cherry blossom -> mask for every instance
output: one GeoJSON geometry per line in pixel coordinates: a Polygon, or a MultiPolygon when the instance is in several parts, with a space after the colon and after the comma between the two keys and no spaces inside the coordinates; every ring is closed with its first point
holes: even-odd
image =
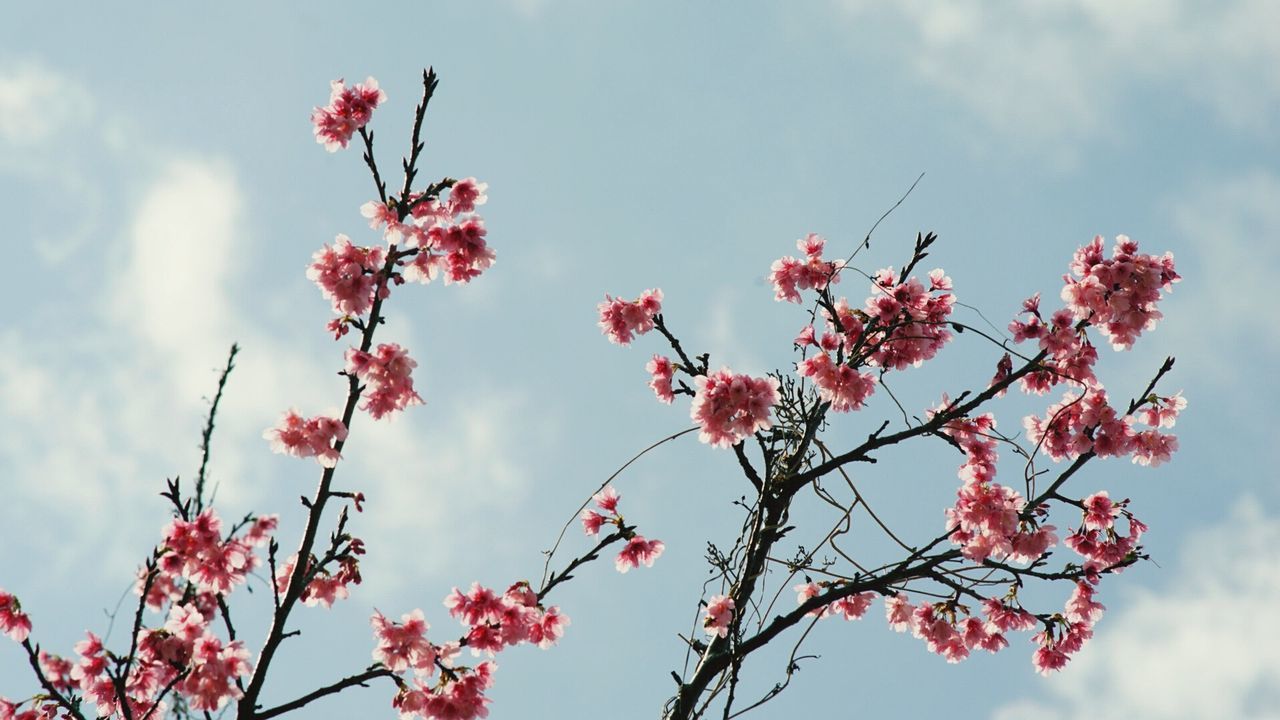
{"type": "Polygon", "coordinates": [[[372,354],[354,348],[348,349],[346,372],[355,375],[366,387],[361,409],[367,411],[376,420],[395,412],[403,410],[409,406],[423,404],[422,398],[414,389],[411,373],[417,364],[402,347],[395,343],[378,345],[372,354]]]}
{"type": "Polygon", "coordinates": [[[347,147],[353,134],[368,123],[375,108],[386,100],[386,93],[379,89],[376,79],[369,77],[362,83],[347,88],[342,78],[332,81],[330,101],[327,106],[315,108],[311,117],[317,142],[322,143],[327,151],[334,152],[347,147]]]}
{"type": "Polygon", "coordinates": [[[313,255],[313,262],[306,270],[306,277],[316,283],[320,288],[324,297],[332,301],[334,312],[344,316],[360,316],[369,311],[377,294],[385,297],[388,291],[384,283],[380,282],[381,274],[386,258],[386,250],[381,247],[364,247],[353,245],[348,235],[338,234],[333,246],[325,245],[313,255]]]}
{"type": "Polygon", "coordinates": [[[774,377],[756,378],[743,374],[734,374],[726,367],[716,372],[695,378],[696,393],[690,411],[691,417],[702,428],[698,439],[715,447],[730,447],[758,431],[772,428],[771,407],[778,402],[779,381],[774,377]]]}
{"type": "Polygon", "coordinates": [[[735,603],[733,599],[723,595],[714,595],[708,600],[703,621],[704,629],[708,636],[717,636],[723,638],[727,636],[730,622],[733,616],[735,608],[735,603]]]}
{"type": "Polygon", "coordinates": [[[1165,290],[1171,291],[1172,285],[1181,279],[1175,270],[1172,253],[1167,253],[1162,257],[1138,253],[1138,244],[1124,235],[1118,235],[1111,258],[1103,259],[1103,238],[1097,235],[1092,242],[1078,249],[1070,266],[1071,274],[1064,277],[1065,285],[1060,295],[1077,320],[1088,321],[1109,339],[1116,350],[1127,350],[1142,332],[1154,328],[1163,314],[1154,308],[1165,290]]]}
{"type": "Polygon", "coordinates": [[[672,386],[672,381],[674,373],[674,367],[671,359],[655,354],[647,364],[645,370],[651,374],[649,385],[654,391],[659,401],[670,405],[674,400],[674,394],[672,386]]]}
{"type": "Polygon", "coordinates": [[[637,567],[642,564],[648,567],[652,567],[654,562],[662,553],[665,547],[664,542],[657,540],[649,540],[637,535],[629,540],[623,549],[617,556],[615,560],[615,565],[618,572],[625,574],[632,568],[637,567]]]}
{"type": "Polygon", "coordinates": [[[598,324],[602,331],[612,343],[625,346],[630,344],[636,335],[644,334],[654,329],[654,317],[660,313],[663,294],[660,289],[649,289],[633,302],[605,295],[605,300],[598,305],[599,319],[598,324]]]}
{"type": "Polygon", "coordinates": [[[825,245],[825,239],[818,235],[812,233],[796,241],[797,246],[805,256],[803,260],[788,256],[780,258],[772,264],[769,279],[775,291],[775,300],[801,303],[800,291],[810,289],[821,291],[839,280],[839,270],[843,265],[835,261],[824,261],[821,256],[825,245]]]}
{"type": "Polygon", "coordinates": [[[21,611],[20,605],[16,597],[0,588],[0,631],[16,642],[23,642],[28,636],[32,626],[29,617],[21,611]]]}
{"type": "Polygon", "coordinates": [[[301,457],[315,457],[323,467],[332,468],[342,456],[332,444],[347,438],[347,427],[337,418],[322,415],[307,419],[302,418],[294,408],[284,412],[277,425],[264,431],[263,437],[269,441],[273,452],[301,457]]]}

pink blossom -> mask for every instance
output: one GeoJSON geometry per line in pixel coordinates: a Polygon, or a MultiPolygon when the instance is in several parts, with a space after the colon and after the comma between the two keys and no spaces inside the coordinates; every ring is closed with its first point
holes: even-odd
{"type": "Polygon", "coordinates": [[[420,608],[409,613],[403,615],[400,623],[394,623],[377,611],[370,619],[378,645],[373,652],[373,659],[394,672],[401,672],[407,669],[413,669],[415,673],[427,677],[433,673],[438,649],[427,640],[426,633],[429,627],[420,608]]]}
{"type": "Polygon", "coordinates": [[[864,592],[847,596],[833,601],[829,606],[831,613],[841,615],[847,620],[860,619],[870,607],[877,595],[873,592],[864,592]]]}
{"type": "Polygon", "coordinates": [[[1170,428],[1175,426],[1177,416],[1187,407],[1187,402],[1180,391],[1174,395],[1169,397],[1151,396],[1148,400],[1148,404],[1140,411],[1138,416],[1141,421],[1150,426],[1170,428]]]}
{"type": "Polygon", "coordinates": [[[548,648],[555,644],[564,634],[564,628],[571,624],[569,618],[561,613],[558,607],[552,606],[543,613],[530,628],[529,641],[537,645],[542,649],[548,648]]]}
{"type": "Polygon", "coordinates": [[[1133,456],[1132,461],[1136,464],[1155,467],[1168,461],[1173,453],[1178,449],[1178,441],[1175,435],[1161,433],[1156,430],[1147,430],[1136,434],[1133,438],[1133,456]]]}
{"type": "Polygon", "coordinates": [[[797,246],[805,255],[803,261],[787,255],[772,263],[769,279],[775,290],[775,300],[801,303],[800,290],[813,289],[821,291],[839,280],[839,270],[843,265],[834,261],[824,261],[821,256],[826,241],[820,236],[812,233],[797,241],[797,246]]]}
{"type": "MultiPolygon", "coordinates": [[[[795,586],[793,589],[797,594],[797,604],[802,605],[810,599],[821,594],[821,588],[817,583],[811,582],[807,582],[795,586]]],[[[824,618],[832,612],[830,606],[826,605],[813,609],[806,613],[806,616],[813,617],[824,618]]]]}
{"type": "Polygon", "coordinates": [[[182,577],[194,583],[200,590],[218,595],[228,594],[233,585],[244,583],[246,576],[259,562],[249,546],[242,539],[234,538],[224,541],[221,535],[221,522],[213,509],[207,509],[190,522],[175,517],[164,530],[163,553],[159,568],[160,573],[182,577]]]}
{"type": "Polygon", "coordinates": [[[355,375],[365,386],[365,394],[360,408],[367,411],[376,420],[392,413],[404,410],[409,406],[423,404],[421,396],[415,391],[411,374],[417,363],[410,357],[405,349],[394,344],[379,344],[372,354],[354,348],[348,349],[346,372],[355,375]]]}
{"type": "Polygon", "coordinates": [[[758,431],[772,428],[770,416],[772,406],[778,402],[779,381],[772,377],[754,378],[744,374],[735,375],[726,367],[716,372],[695,378],[696,393],[691,406],[691,418],[701,426],[699,440],[715,447],[730,447],[758,431]]]}
{"type": "Polygon", "coordinates": [[[330,103],[326,106],[315,108],[311,117],[316,138],[330,152],[347,147],[353,134],[368,123],[375,108],[386,99],[386,93],[379,89],[376,79],[369,77],[365,82],[349,87],[344,86],[343,79],[339,78],[331,83],[330,103]]]}
{"type": "Polygon", "coordinates": [[[634,301],[628,301],[606,295],[605,300],[598,305],[599,317],[598,325],[612,343],[625,346],[631,343],[635,335],[644,334],[653,329],[656,315],[661,312],[662,290],[652,289],[647,291],[634,301]]]}
{"type": "Polygon", "coordinates": [[[482,586],[474,581],[468,593],[462,593],[456,586],[443,602],[451,615],[467,625],[473,626],[491,622],[501,622],[504,608],[501,596],[496,595],[493,590],[482,586]]]}
{"type": "Polygon", "coordinates": [[[581,520],[583,524],[585,533],[590,536],[596,536],[607,518],[590,509],[584,509],[581,514],[581,520]]]}
{"type": "Polygon", "coordinates": [[[369,311],[374,301],[375,293],[385,296],[388,291],[384,284],[379,282],[387,253],[383,247],[362,247],[353,245],[346,235],[338,234],[334,246],[325,245],[313,255],[313,263],[307,268],[306,277],[316,283],[320,288],[324,297],[332,301],[334,311],[340,315],[360,316],[369,311]]]}
{"type": "Polygon", "coordinates": [[[440,222],[429,227],[422,233],[417,241],[418,251],[406,270],[406,279],[427,283],[442,273],[446,285],[455,283],[466,284],[481,274],[495,262],[496,255],[486,242],[487,231],[482,218],[477,215],[470,215],[451,223],[440,222]]]}
{"type": "Polygon", "coordinates": [[[909,366],[917,367],[934,356],[952,337],[948,321],[955,302],[954,295],[945,291],[951,282],[944,276],[938,281],[931,280],[931,286],[928,290],[914,277],[898,283],[891,268],[885,268],[875,274],[871,293],[865,303],[865,313],[876,324],[867,339],[872,351],[866,361],[879,367],[901,370],[909,366]]]}
{"type": "Polygon", "coordinates": [[[875,391],[876,377],[869,373],[860,373],[847,364],[836,364],[827,353],[822,352],[800,362],[797,367],[797,373],[803,377],[812,378],[822,400],[829,402],[832,411],[841,413],[860,409],[868,397],[875,391]]]}
{"type": "Polygon", "coordinates": [[[602,491],[593,496],[593,498],[599,508],[605,511],[613,514],[617,514],[617,507],[621,497],[620,495],[612,485],[607,485],[602,491]]]}
{"type": "Polygon", "coordinates": [[[903,632],[909,628],[915,609],[908,601],[908,597],[902,593],[898,593],[885,599],[886,618],[891,628],[898,632],[903,632]]]}
{"type": "Polygon", "coordinates": [[[301,457],[315,457],[322,466],[328,468],[334,467],[341,456],[332,443],[345,440],[347,436],[346,426],[338,419],[326,416],[317,416],[310,419],[303,419],[293,408],[284,413],[277,425],[264,431],[263,437],[270,441],[273,452],[301,457]]]}
{"type": "Polygon", "coordinates": [[[1077,320],[1086,321],[1098,328],[1117,350],[1127,350],[1142,332],[1154,328],[1162,314],[1155,308],[1164,291],[1170,291],[1180,277],[1175,270],[1172,254],[1167,253],[1162,257],[1137,253],[1138,244],[1121,234],[1116,240],[1111,259],[1103,259],[1103,238],[1099,236],[1076,252],[1061,294],[1064,301],[1077,320]]]}
{"type": "Polygon", "coordinates": [[[1094,587],[1084,582],[1077,582],[1074,590],[1066,604],[1064,613],[1068,620],[1092,625],[1100,618],[1106,606],[1094,601],[1094,587]]]}
{"type": "Polygon", "coordinates": [[[674,373],[674,367],[670,359],[660,355],[655,354],[647,364],[645,370],[651,374],[649,385],[654,391],[659,401],[670,405],[674,400],[674,394],[672,386],[672,381],[674,373]]]}
{"type": "Polygon", "coordinates": [[[733,599],[723,595],[713,595],[707,603],[703,623],[704,629],[708,636],[725,638],[728,634],[729,624],[732,619],[735,608],[735,603],[733,599]]]}
{"type": "Polygon", "coordinates": [[[983,611],[987,618],[989,632],[1005,632],[1029,630],[1035,627],[1036,621],[1034,616],[1022,609],[1013,607],[995,599],[987,598],[982,601],[983,611]]]}
{"type": "Polygon", "coordinates": [[[628,541],[626,545],[615,559],[615,565],[618,572],[625,574],[632,568],[642,564],[648,567],[652,567],[653,563],[662,553],[665,547],[664,543],[658,540],[649,540],[637,535],[628,541]]]}
{"type": "Polygon", "coordinates": [[[449,198],[449,211],[455,215],[473,212],[477,206],[484,205],[487,201],[486,191],[488,187],[488,183],[478,182],[473,176],[458,181],[451,187],[449,198]]]}
{"type": "Polygon", "coordinates": [[[1084,526],[1091,529],[1102,530],[1111,528],[1113,524],[1113,519],[1120,515],[1121,507],[1110,500],[1107,491],[1100,491],[1084,499],[1084,526]]]}
{"type": "Polygon", "coordinates": [[[21,611],[20,604],[15,596],[0,589],[0,631],[8,636],[15,642],[21,642],[27,639],[32,626],[29,617],[21,611]]]}

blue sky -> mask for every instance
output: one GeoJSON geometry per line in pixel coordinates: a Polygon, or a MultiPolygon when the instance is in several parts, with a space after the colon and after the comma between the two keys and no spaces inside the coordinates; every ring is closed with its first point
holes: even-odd
{"type": "MultiPolygon", "coordinates": [[[[302,274],[312,252],[340,232],[373,243],[358,209],[373,189],[356,153],[327,154],[312,138],[307,118],[334,78],[376,76],[390,98],[373,120],[383,168],[394,168],[406,141],[421,68],[433,64],[443,80],[427,122],[423,178],[476,176],[491,184],[485,214],[499,262],[471,287],[412,287],[394,297],[386,336],[413,351],[426,404],[390,424],[356,423],[342,473],[371,499],[356,531],[370,544],[365,584],[343,607],[308,611],[269,697],[281,701],[367,665],[371,608],[397,615],[421,606],[438,629],[454,631],[439,602],[452,586],[539,575],[542,551],[580,501],[635,451],[688,425],[687,409],[653,403],[642,368],[657,340],[620,350],[600,337],[593,312],[601,297],[663,287],[668,320],[688,345],[737,370],[759,374],[790,363],[789,340],[804,321],[798,308],[775,303],[763,275],[809,231],[848,251],[922,171],[925,180],[875,234],[867,269],[901,264],[918,229],[942,236],[929,262],[947,269],[959,296],[1002,327],[1032,291],[1053,297],[1073,250],[1096,234],[1130,234],[1147,252],[1173,251],[1184,279],[1163,307],[1167,318],[1128,354],[1103,353],[1103,382],[1124,397],[1138,391],[1166,354],[1179,359],[1166,388],[1189,397],[1175,461],[1155,470],[1096,462],[1077,489],[1131,497],[1155,560],[1104,584],[1098,635],[1066,672],[1045,680],[1031,671],[1028,642],[951,667],[878,619],[824,629],[794,686],[759,717],[810,713],[975,717],[1264,717],[1280,704],[1280,653],[1256,639],[1280,636],[1280,514],[1271,374],[1280,359],[1280,323],[1268,315],[1280,253],[1280,10],[1268,2],[869,3],[604,3],[515,0],[491,3],[420,3],[362,18],[350,5],[221,3],[216,9],[157,5],[66,12],[36,3],[10,8],[0,35],[0,199],[9,276],[0,293],[10,312],[0,331],[0,458],[7,501],[0,505],[0,586],[22,597],[44,645],[67,652],[86,628],[97,631],[164,522],[163,478],[195,472],[199,425],[228,345],[244,346],[214,444],[213,474],[224,513],[281,512],[285,538],[302,517],[295,498],[314,486],[314,465],[270,454],[260,432],[290,405],[311,413],[341,404],[340,347],[323,333],[329,307],[302,274]]],[[[555,599],[574,621],[562,646],[547,652],[521,648],[501,658],[491,717],[653,717],[668,693],[703,580],[705,541],[728,541],[741,484],[732,456],[685,438],[645,458],[618,481],[628,516],[669,546],[656,568],[623,576],[593,567],[555,599]]],[[[933,450],[892,454],[858,481],[907,532],[932,538],[955,491],[955,456],[933,450]]],[[[922,409],[945,389],[984,383],[995,358],[977,344],[957,343],[894,390],[922,409]]],[[[393,716],[385,686],[315,706],[307,717],[393,716]]],[[[30,692],[17,648],[0,646],[0,695],[30,692]]],[[[895,412],[882,397],[845,427],[852,438],[895,412]]],[[[1011,430],[1035,404],[1014,397],[995,411],[1011,430]]],[[[762,691],[778,677],[783,658],[768,657],[753,674],[762,691]]]]}

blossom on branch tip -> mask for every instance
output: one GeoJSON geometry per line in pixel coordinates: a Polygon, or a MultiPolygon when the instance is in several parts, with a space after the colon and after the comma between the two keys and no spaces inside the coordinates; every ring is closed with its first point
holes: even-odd
{"type": "Polygon", "coordinates": [[[632,568],[637,567],[642,564],[648,567],[652,567],[655,561],[662,553],[665,547],[664,542],[657,540],[649,540],[637,535],[629,540],[624,548],[615,559],[615,566],[618,572],[625,574],[632,568]]]}
{"type": "Polygon", "coordinates": [[[825,239],[818,235],[812,233],[796,241],[797,246],[805,255],[804,259],[787,256],[778,259],[771,264],[769,279],[775,291],[775,300],[801,303],[800,291],[810,289],[821,291],[839,281],[839,270],[843,265],[834,261],[824,261],[821,256],[825,245],[825,239]]]}
{"type": "Polygon", "coordinates": [[[376,80],[370,76],[363,82],[347,88],[342,78],[332,81],[330,101],[327,106],[314,108],[311,119],[316,140],[330,152],[347,147],[353,134],[368,123],[375,108],[386,100],[386,94],[379,88],[376,80]]]}
{"type": "Polygon", "coordinates": [[[32,626],[29,617],[21,611],[20,604],[15,596],[0,588],[0,632],[6,635],[16,642],[23,642],[28,636],[32,626]]]}
{"type": "Polygon", "coordinates": [[[645,334],[654,328],[656,315],[660,313],[663,294],[660,289],[649,289],[634,301],[628,301],[621,298],[614,298],[606,294],[604,301],[598,304],[597,308],[599,315],[598,325],[612,343],[625,346],[630,344],[636,335],[645,334]]]}
{"type": "Polygon", "coordinates": [[[646,371],[652,375],[649,385],[654,391],[658,400],[666,404],[671,404],[674,400],[674,392],[672,386],[674,367],[670,359],[656,353],[646,365],[646,371]]]}
{"type": "Polygon", "coordinates": [[[1172,291],[1172,285],[1181,279],[1175,270],[1172,253],[1167,253],[1162,257],[1138,253],[1138,244],[1124,235],[1118,235],[1111,257],[1103,259],[1103,236],[1095,236],[1092,242],[1078,249],[1070,266],[1071,274],[1064,277],[1065,284],[1060,295],[1077,320],[1086,321],[1095,326],[1109,339],[1116,350],[1127,350],[1143,331],[1153,329],[1163,314],[1155,308],[1164,291],[1172,291]]]}

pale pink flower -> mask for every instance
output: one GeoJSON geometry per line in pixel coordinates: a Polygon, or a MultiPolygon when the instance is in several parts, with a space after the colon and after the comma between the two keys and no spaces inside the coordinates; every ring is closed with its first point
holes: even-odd
{"type": "Polygon", "coordinates": [[[824,261],[821,256],[826,242],[820,235],[810,234],[796,242],[797,246],[806,257],[802,260],[789,256],[780,258],[772,264],[769,279],[775,290],[775,300],[801,303],[800,290],[813,289],[821,291],[839,280],[840,264],[834,261],[824,261]]]}
{"type": "Polygon", "coordinates": [[[651,374],[649,385],[654,391],[659,401],[670,405],[674,400],[674,394],[672,386],[674,367],[670,359],[660,355],[655,354],[647,364],[645,370],[651,374]]]}
{"type": "Polygon", "coordinates": [[[488,187],[488,183],[478,182],[473,176],[457,181],[450,190],[449,197],[449,209],[452,214],[472,213],[478,205],[484,205],[487,201],[486,191],[488,187]]]}
{"type": "Polygon", "coordinates": [[[301,457],[315,457],[322,466],[328,468],[334,467],[341,456],[332,444],[347,439],[347,429],[341,421],[333,417],[319,416],[309,419],[302,418],[293,408],[284,413],[277,425],[264,431],[263,437],[270,441],[273,452],[301,457]]]}
{"type": "Polygon", "coordinates": [[[1084,526],[1091,529],[1104,530],[1112,527],[1114,519],[1121,514],[1121,507],[1111,501],[1107,491],[1100,491],[1084,499],[1084,526]]]}
{"type": "Polygon", "coordinates": [[[713,595],[707,603],[703,624],[704,629],[708,636],[717,636],[723,638],[727,636],[730,622],[733,616],[735,608],[735,603],[733,599],[723,595],[713,595]]]}
{"type": "Polygon", "coordinates": [[[812,378],[822,400],[830,403],[830,409],[835,412],[847,412],[860,409],[869,396],[874,393],[877,378],[869,373],[861,373],[846,364],[837,365],[827,353],[821,352],[797,364],[797,372],[800,376],[812,378]]]}
{"type": "Polygon", "coordinates": [[[842,615],[845,619],[850,621],[861,618],[870,607],[877,595],[872,592],[863,592],[841,598],[834,601],[828,606],[832,614],[842,615]]]}
{"type": "Polygon", "coordinates": [[[378,611],[373,614],[371,621],[377,646],[373,652],[373,659],[395,672],[411,669],[427,678],[432,674],[437,656],[437,648],[427,640],[426,633],[429,627],[420,608],[409,613],[404,614],[400,623],[390,621],[378,611]]]}
{"type": "Polygon", "coordinates": [[[744,374],[735,375],[726,367],[718,371],[695,379],[696,393],[691,406],[691,418],[701,426],[699,440],[715,447],[729,447],[759,431],[772,428],[771,409],[779,400],[777,378],[754,378],[744,374]]]}
{"type": "Polygon", "coordinates": [[[1084,582],[1077,582],[1074,591],[1066,603],[1064,615],[1071,621],[1092,625],[1100,618],[1106,607],[1102,604],[1094,601],[1093,597],[1095,592],[1093,586],[1084,582]]]}
{"type": "Polygon", "coordinates": [[[906,595],[902,593],[898,593],[885,599],[886,618],[891,628],[898,632],[904,632],[910,627],[915,607],[910,604],[906,595]]]}
{"type": "Polygon", "coordinates": [[[1153,396],[1145,407],[1139,413],[1139,419],[1146,424],[1155,427],[1171,428],[1175,426],[1177,416],[1187,407],[1187,401],[1182,396],[1182,390],[1170,397],[1153,396]]]}
{"type": "Polygon", "coordinates": [[[615,563],[617,571],[624,574],[632,568],[642,564],[648,567],[652,567],[654,562],[662,553],[665,547],[664,542],[657,540],[649,540],[637,535],[630,540],[616,558],[615,563]]]}
{"type": "Polygon", "coordinates": [[[555,644],[564,634],[564,628],[571,624],[568,616],[562,614],[557,606],[551,606],[529,627],[529,641],[542,649],[548,648],[555,644]]]}

